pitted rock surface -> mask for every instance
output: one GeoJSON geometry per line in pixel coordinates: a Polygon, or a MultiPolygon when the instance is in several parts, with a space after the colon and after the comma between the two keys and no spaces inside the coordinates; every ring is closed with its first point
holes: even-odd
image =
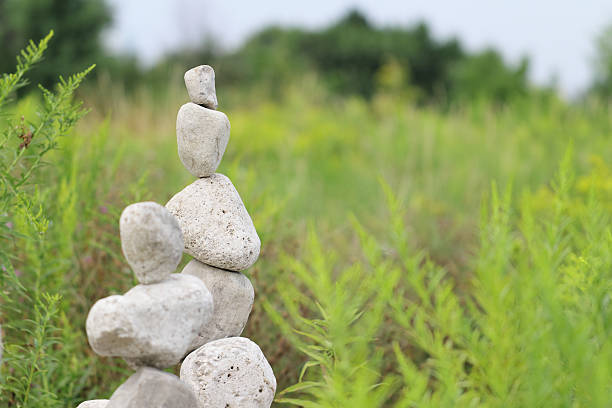
{"type": "Polygon", "coordinates": [[[213,68],[207,65],[201,65],[188,70],[184,75],[184,80],[190,98],[193,103],[201,105],[211,109],[217,109],[218,105],[215,86],[215,74],[213,68]]]}
{"type": "Polygon", "coordinates": [[[212,319],[202,332],[200,332],[197,339],[190,347],[193,350],[211,341],[223,338],[240,336],[246,324],[254,302],[254,289],[249,279],[241,273],[215,268],[194,259],[185,266],[182,273],[195,276],[202,280],[212,294],[214,305],[214,311],[212,319]]]}
{"type": "Polygon", "coordinates": [[[87,336],[92,349],[98,354],[104,356],[121,356],[133,367],[146,366],[166,368],[177,364],[189,350],[190,346],[213,316],[213,301],[210,293],[203,282],[196,277],[184,274],[172,274],[166,281],[148,285],[137,285],[122,296],[114,295],[97,301],[90,310],[86,323],[87,336]]]}
{"type": "Polygon", "coordinates": [[[188,355],[181,366],[180,377],[195,392],[200,408],[269,408],[272,403],[276,389],[276,380],[269,364],[257,344],[248,339],[241,337],[233,337],[210,342],[188,355]]]}
{"type": "Polygon", "coordinates": [[[239,271],[249,268],[258,258],[261,244],[253,223],[238,193],[228,177],[217,173],[210,177],[198,179],[173,197],[166,205],[169,211],[176,217],[183,233],[186,252],[201,262],[218,268],[239,271]]]}
{"type": "Polygon", "coordinates": [[[122,250],[124,255],[139,281],[144,284],[159,282],[168,277],[176,268],[181,260],[184,244],[181,230],[175,217],[162,205],[152,202],[142,202],[130,205],[123,210],[120,219],[120,231],[122,250]]]}
{"type": "Polygon", "coordinates": [[[205,108],[193,103],[187,103],[182,106],[178,112],[176,126],[178,153],[180,160],[188,171],[196,177],[207,177],[214,174],[221,161],[230,137],[230,123],[225,113],[205,108]]]}
{"type": "Polygon", "coordinates": [[[113,393],[106,408],[198,408],[197,400],[192,390],[187,386],[176,376],[166,372],[146,367],[140,369],[135,373],[113,393]]]}

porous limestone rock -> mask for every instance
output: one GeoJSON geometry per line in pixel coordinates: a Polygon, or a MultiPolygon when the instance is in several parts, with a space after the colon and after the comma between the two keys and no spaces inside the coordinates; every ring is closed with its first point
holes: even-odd
{"type": "Polygon", "coordinates": [[[120,233],[122,250],[124,255],[139,281],[144,284],[148,284],[158,282],[168,277],[176,268],[181,260],[184,244],[181,230],[174,216],[162,205],[152,202],[134,203],[125,208],[120,218],[120,233]]]}
{"type": "Polygon", "coordinates": [[[98,354],[104,356],[121,356],[133,367],[146,366],[166,368],[176,364],[183,358],[198,335],[213,316],[213,301],[210,293],[203,282],[196,277],[184,274],[172,274],[168,279],[158,283],[147,285],[137,285],[122,296],[116,295],[101,299],[94,304],[89,313],[86,323],[87,336],[92,349],[98,354]]]}
{"type": "Polygon", "coordinates": [[[200,408],[269,408],[273,400],[276,389],[276,381],[271,367],[257,344],[248,339],[240,337],[234,337],[209,342],[187,356],[181,366],[180,375],[181,379],[192,388],[198,400],[200,408]]]}
{"type": "Polygon", "coordinates": [[[188,171],[196,177],[207,177],[214,174],[221,161],[230,137],[230,123],[225,113],[206,108],[192,103],[187,103],[182,106],[178,112],[176,126],[178,153],[180,160],[188,171]]]}
{"type": "Polygon", "coordinates": [[[249,279],[241,273],[215,268],[194,259],[185,266],[182,273],[192,275],[201,279],[212,294],[214,305],[214,312],[211,320],[191,346],[192,350],[197,348],[211,341],[223,338],[239,336],[242,332],[246,324],[254,302],[254,289],[249,279]]]}
{"type": "Polygon", "coordinates": [[[117,388],[111,397],[106,408],[198,408],[198,403],[193,391],[183,382],[176,376],[166,372],[146,367],[145,366],[129,377],[127,381],[117,388]]]}
{"type": "Polygon", "coordinates": [[[187,71],[184,75],[185,84],[190,98],[193,103],[201,105],[211,109],[217,109],[218,105],[215,87],[215,74],[213,68],[207,65],[200,65],[187,71]]]}
{"type": "Polygon", "coordinates": [[[77,408],[106,408],[109,401],[110,400],[102,399],[99,399],[95,400],[85,401],[80,404],[79,404],[77,408]]]}
{"type": "Polygon", "coordinates": [[[247,269],[258,259],[260,248],[260,241],[252,221],[238,193],[229,179],[224,175],[217,173],[209,177],[196,180],[174,196],[166,205],[169,211],[176,217],[183,232],[186,252],[203,263],[219,268],[237,271],[247,269]]]}

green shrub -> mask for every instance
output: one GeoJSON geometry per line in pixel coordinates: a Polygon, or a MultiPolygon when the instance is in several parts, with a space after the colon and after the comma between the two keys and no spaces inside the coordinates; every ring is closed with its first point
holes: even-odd
{"type": "Polygon", "coordinates": [[[72,102],[72,95],[93,66],[67,79],[60,78],[55,93],[40,86],[42,99],[35,119],[6,110],[8,103],[17,90],[27,84],[25,76],[32,67],[41,60],[53,33],[51,33],[37,44],[31,43],[17,58],[17,71],[13,74],[4,74],[0,80],[0,105],[2,122],[0,129],[0,274],[2,324],[4,332],[4,360],[1,371],[0,390],[0,402],[5,406],[28,407],[51,407],[60,405],[57,394],[55,372],[61,365],[56,358],[61,336],[58,320],[61,316],[61,274],[65,267],[66,258],[59,255],[61,246],[51,240],[50,230],[57,227],[51,224],[63,221],[51,218],[49,200],[54,198],[50,189],[33,185],[33,178],[44,169],[44,161],[51,151],[57,148],[60,139],[68,134],[76,123],[85,113],[80,103],[72,102]]]}
{"type": "Polygon", "coordinates": [[[278,289],[290,318],[288,322],[268,303],[266,309],[287,338],[308,357],[297,384],[279,393],[277,401],[307,407],[608,407],[612,397],[612,242],[610,185],[612,178],[598,171],[575,184],[569,153],[550,189],[546,188],[546,199],[526,191],[520,197],[517,212],[509,190],[500,198],[494,186],[489,204],[484,205],[479,247],[470,263],[472,272],[456,280],[426,255],[410,246],[402,205],[388,192],[391,215],[386,244],[380,244],[356,222],[356,230],[361,241],[362,259],[346,268],[339,268],[333,250],[322,246],[311,232],[304,261],[286,257],[286,268],[294,275],[298,285],[284,285],[278,289]],[[588,192],[580,187],[590,180],[588,192]]]}

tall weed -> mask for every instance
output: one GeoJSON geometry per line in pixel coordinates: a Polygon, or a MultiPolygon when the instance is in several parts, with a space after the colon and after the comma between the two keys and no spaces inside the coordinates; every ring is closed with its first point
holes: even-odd
{"type": "MultiPolygon", "coordinates": [[[[75,222],[66,218],[56,221],[53,217],[50,203],[54,200],[52,189],[36,184],[34,179],[44,168],[45,160],[58,145],[60,139],[69,134],[76,123],[86,112],[78,102],[73,102],[72,96],[93,66],[66,79],[61,77],[55,91],[40,87],[42,100],[36,111],[36,119],[7,109],[11,98],[19,88],[25,85],[27,72],[41,60],[53,33],[51,33],[37,44],[31,42],[17,59],[17,71],[13,74],[4,74],[0,80],[0,104],[2,119],[0,138],[0,274],[1,299],[0,306],[2,326],[4,333],[4,359],[0,372],[0,403],[4,406],[27,407],[50,407],[62,405],[58,396],[55,371],[64,364],[57,360],[58,350],[62,348],[59,320],[62,316],[62,275],[67,266],[67,253],[59,248],[51,231],[57,227],[54,223],[75,222]]],[[[62,200],[70,195],[68,186],[60,186],[59,203],[68,215],[75,200],[62,200]]]]}
{"type": "Polygon", "coordinates": [[[500,196],[495,187],[483,210],[479,249],[472,258],[468,293],[459,293],[455,279],[408,243],[402,205],[389,193],[391,216],[386,244],[377,243],[358,223],[355,227],[361,243],[362,260],[346,268],[339,268],[332,251],[323,247],[312,233],[304,260],[285,259],[286,265],[297,281],[297,287],[287,285],[280,288],[284,309],[290,313],[287,321],[268,302],[267,311],[286,336],[309,359],[300,372],[300,382],[280,392],[276,402],[308,407],[522,407],[607,407],[612,399],[612,309],[609,302],[612,291],[612,214],[608,192],[596,186],[607,185],[609,180],[599,180],[585,193],[574,180],[572,155],[569,150],[554,181],[547,187],[548,199],[540,203],[537,193],[523,192],[516,207],[510,189],[500,196]],[[383,364],[383,355],[393,361],[389,368],[383,364]]]}

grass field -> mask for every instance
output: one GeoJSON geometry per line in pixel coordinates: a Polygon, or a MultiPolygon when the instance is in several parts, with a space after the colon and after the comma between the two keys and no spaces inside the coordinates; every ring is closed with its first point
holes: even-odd
{"type": "MultiPolygon", "coordinates": [[[[226,111],[232,126],[230,142],[219,171],[230,177],[243,198],[262,240],[262,258],[247,272],[256,289],[256,304],[244,334],[259,344],[269,359],[279,383],[278,400],[310,407],[422,407],[489,406],[606,407],[612,396],[612,312],[610,305],[612,269],[612,117],[604,107],[575,107],[555,99],[527,100],[503,108],[477,103],[445,110],[416,106],[397,96],[379,93],[372,101],[332,98],[309,81],[289,90],[281,99],[219,92],[220,110],[226,111]]],[[[35,390],[49,389],[58,406],[75,406],[84,399],[108,397],[130,372],[119,359],[100,358],[90,351],[83,326],[89,308],[98,298],[126,291],[135,281],[119,249],[118,216],[126,204],[149,199],[163,204],[193,179],[178,160],[174,127],[178,107],[187,100],[185,91],[174,86],[161,96],[143,90],[131,96],[93,84],[79,95],[93,109],[50,155],[36,175],[31,204],[52,219],[42,244],[16,238],[12,243],[17,275],[24,285],[34,284],[28,273],[36,268],[36,286],[63,297],[51,319],[58,344],[50,345],[35,390]]],[[[32,119],[39,100],[29,96],[8,111],[32,119]]],[[[9,214],[12,228],[25,231],[32,227],[20,214],[9,214]]]]}

